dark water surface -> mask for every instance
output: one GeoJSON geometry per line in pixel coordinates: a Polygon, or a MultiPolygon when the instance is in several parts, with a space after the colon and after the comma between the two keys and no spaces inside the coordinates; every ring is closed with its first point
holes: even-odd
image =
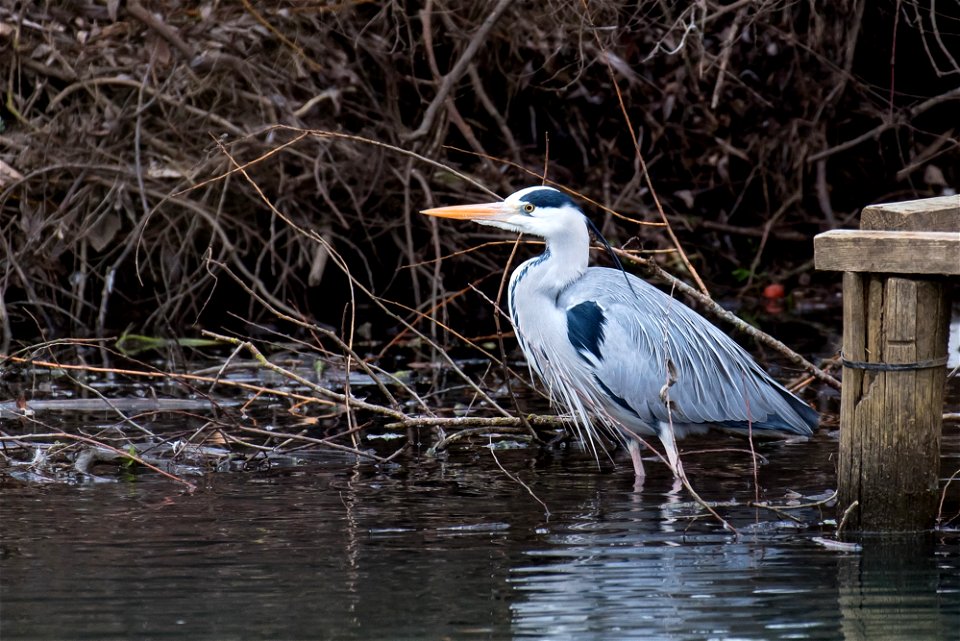
{"type": "MultiPolygon", "coordinates": [[[[719,507],[740,533],[725,532],[714,520],[688,518],[698,511],[683,492],[674,493],[663,465],[648,464],[651,475],[642,490],[635,489],[629,464],[602,467],[578,451],[537,458],[526,450],[498,451],[498,460],[548,506],[550,513],[498,467],[489,450],[452,453],[446,460],[409,458],[387,469],[341,457],[294,469],[207,475],[193,494],[153,474],[126,481],[47,486],[7,481],[2,488],[0,630],[1,639],[770,639],[959,639],[960,631],[960,537],[956,534],[865,540],[859,554],[828,549],[813,540],[834,530],[818,523],[834,514],[811,507],[794,511],[802,526],[774,513],[742,506],[754,493],[748,457],[729,453],[687,456],[690,477],[707,500],[738,500],[742,505],[719,507]]],[[[832,455],[837,442],[827,433],[810,442],[761,446],[770,463],[758,472],[764,498],[780,502],[793,494],[820,495],[834,487],[832,455]]],[[[956,426],[946,428],[944,470],[957,469],[960,440],[956,426]]],[[[735,442],[714,439],[684,442],[689,447],[728,447],[735,442]]]]}

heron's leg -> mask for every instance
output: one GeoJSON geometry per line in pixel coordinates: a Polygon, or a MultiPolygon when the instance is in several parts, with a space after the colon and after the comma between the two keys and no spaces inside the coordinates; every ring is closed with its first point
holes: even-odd
{"type": "Polygon", "coordinates": [[[679,494],[683,487],[683,483],[679,478],[675,476],[670,490],[667,494],[669,496],[675,496],[679,494]]]}
{"type": "Polygon", "coordinates": [[[668,464],[676,479],[680,479],[684,478],[684,473],[681,461],[678,452],[672,426],[666,423],[661,423],[658,435],[665,449],[668,464]]]}
{"type": "Polygon", "coordinates": [[[641,448],[638,440],[630,435],[627,440],[627,447],[631,457],[636,478],[641,479],[645,478],[645,471],[641,456],[641,448]]]}

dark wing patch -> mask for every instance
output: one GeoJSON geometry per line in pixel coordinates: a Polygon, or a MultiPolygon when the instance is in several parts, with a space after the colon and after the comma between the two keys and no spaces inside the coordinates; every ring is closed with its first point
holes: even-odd
{"type": "Polygon", "coordinates": [[[601,345],[604,339],[604,327],[606,320],[601,307],[595,301],[585,301],[567,309],[568,339],[584,360],[588,360],[586,355],[591,352],[598,360],[602,361],[601,345]]]}
{"type": "Polygon", "coordinates": [[[520,198],[521,201],[530,203],[537,207],[561,207],[568,205],[576,207],[574,201],[564,193],[551,188],[545,188],[532,191],[526,194],[520,198]]]}

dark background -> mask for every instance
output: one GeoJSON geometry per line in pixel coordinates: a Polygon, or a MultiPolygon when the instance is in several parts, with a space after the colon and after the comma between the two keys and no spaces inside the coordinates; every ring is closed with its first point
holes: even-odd
{"type": "MultiPolygon", "coordinates": [[[[348,274],[408,320],[420,322],[410,308],[441,318],[449,309],[477,333],[491,332],[489,304],[470,291],[440,303],[471,281],[494,297],[511,245],[492,246],[435,264],[434,259],[505,236],[467,224],[428,221],[416,213],[423,207],[492,198],[425,159],[459,170],[501,195],[538,181],[546,163],[548,178],[634,220],[659,221],[651,184],[685,252],[714,294],[757,296],[768,283],[781,282],[788,290],[835,285],[836,276],[812,271],[812,235],[829,228],[857,226],[859,210],[868,203],[942,195],[960,184],[957,126],[960,121],[960,3],[899,2],[832,2],[512,2],[498,15],[495,2],[298,2],[222,3],[202,8],[174,1],[13,3],[0,9],[0,62],[6,93],[0,136],[0,270],[2,347],[58,336],[108,336],[124,330],[172,336],[225,326],[252,332],[249,321],[275,322],[275,313],[250,294],[265,295],[276,308],[341,329],[350,322],[348,274]],[[479,48],[422,134],[416,135],[431,101],[475,38],[479,48]],[[294,142],[305,128],[364,138],[309,136],[294,142]],[[628,121],[650,174],[641,172],[628,121]],[[310,234],[328,241],[341,264],[310,234]]],[[[613,245],[652,251],[672,248],[663,229],[635,225],[589,205],[586,210],[613,245]]],[[[397,322],[354,287],[356,324],[375,336],[392,336],[397,322]]],[[[649,254],[682,278],[690,278],[674,253],[649,254]]]]}

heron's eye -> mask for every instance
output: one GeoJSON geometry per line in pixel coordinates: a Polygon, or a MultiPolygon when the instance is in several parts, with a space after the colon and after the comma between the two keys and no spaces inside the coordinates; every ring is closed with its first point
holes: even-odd
{"type": "Polygon", "coordinates": [[[522,209],[525,213],[530,214],[535,210],[535,206],[531,203],[524,203],[522,207],[522,209]]]}

